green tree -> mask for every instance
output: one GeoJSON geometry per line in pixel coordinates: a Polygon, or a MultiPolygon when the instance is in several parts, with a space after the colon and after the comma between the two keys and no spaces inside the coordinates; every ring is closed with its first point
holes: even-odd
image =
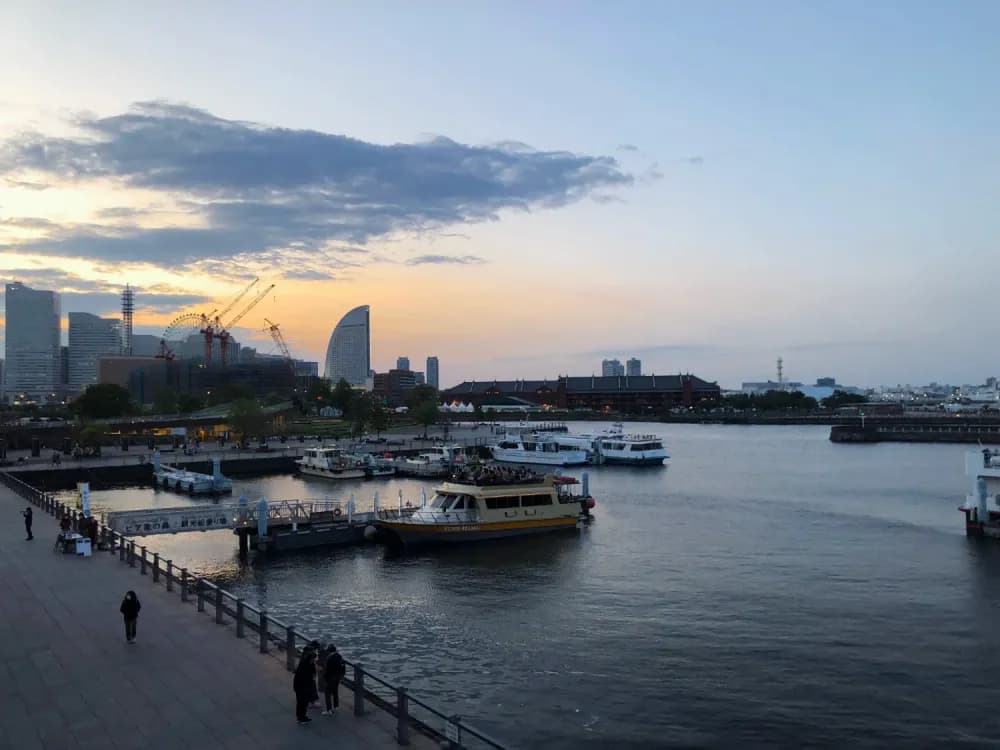
{"type": "Polygon", "coordinates": [[[390,419],[389,412],[381,402],[376,401],[372,406],[371,415],[371,428],[375,431],[378,436],[389,427],[390,419]]]}
{"type": "Polygon", "coordinates": [[[248,385],[241,383],[226,383],[212,389],[207,394],[207,406],[214,406],[242,400],[254,399],[254,393],[252,388],[248,385]]]}
{"type": "Polygon", "coordinates": [[[411,409],[417,408],[421,404],[428,402],[432,402],[436,406],[438,398],[438,391],[432,386],[423,384],[415,387],[408,392],[406,398],[406,405],[411,409]]]}
{"type": "Polygon", "coordinates": [[[181,394],[178,399],[178,412],[184,414],[188,414],[195,411],[201,410],[204,406],[202,399],[192,394],[181,394]]]}
{"type": "Polygon", "coordinates": [[[255,399],[239,399],[231,404],[227,418],[230,429],[237,433],[243,441],[256,434],[264,427],[265,419],[260,406],[255,399]]]}
{"type": "Polygon", "coordinates": [[[127,389],[115,384],[95,384],[88,387],[77,399],[73,401],[70,407],[73,412],[82,418],[93,419],[104,419],[122,417],[136,412],[136,408],[127,389]]]}
{"type": "Polygon", "coordinates": [[[424,427],[424,437],[427,437],[428,428],[437,422],[439,415],[438,406],[436,400],[430,400],[421,402],[410,408],[409,415],[413,417],[417,423],[424,427]]]}
{"type": "Polygon", "coordinates": [[[345,417],[350,420],[352,427],[351,432],[352,436],[361,437],[364,433],[367,426],[372,423],[376,402],[372,394],[366,393],[354,397],[348,408],[345,417]]]}
{"type": "Polygon", "coordinates": [[[153,413],[158,414],[174,414],[179,412],[179,401],[177,391],[169,387],[165,387],[158,390],[154,398],[153,407],[153,413]]]}
{"type": "Polygon", "coordinates": [[[306,390],[305,400],[309,408],[313,408],[318,409],[331,404],[333,400],[333,394],[328,380],[318,377],[310,378],[309,384],[306,390]]]}
{"type": "Polygon", "coordinates": [[[341,410],[346,417],[352,410],[352,405],[359,396],[347,380],[341,378],[330,394],[329,399],[329,403],[336,408],[341,410]]]}

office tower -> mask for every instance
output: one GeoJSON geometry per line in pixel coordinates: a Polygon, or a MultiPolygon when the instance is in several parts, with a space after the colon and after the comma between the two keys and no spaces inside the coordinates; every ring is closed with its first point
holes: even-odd
{"type": "Polygon", "coordinates": [[[625,376],[625,369],[621,362],[617,359],[606,359],[602,361],[602,376],[625,376]]]}
{"type": "Polygon", "coordinates": [[[43,401],[57,391],[60,360],[60,298],[55,292],[31,289],[18,281],[6,285],[5,343],[6,391],[11,402],[23,399],[43,401]]]}
{"type": "Polygon", "coordinates": [[[439,361],[437,356],[428,356],[426,362],[426,383],[436,389],[440,389],[439,380],[439,361]]]}
{"type": "Polygon", "coordinates": [[[396,370],[410,370],[410,362],[408,357],[404,356],[401,356],[397,358],[396,370]]]}
{"type": "Polygon", "coordinates": [[[636,377],[641,376],[641,360],[633,357],[626,361],[626,375],[630,377],[636,377]]]}
{"type": "Polygon", "coordinates": [[[122,323],[119,319],[103,318],[84,312],[70,312],[68,316],[69,320],[69,360],[68,385],[71,392],[82,392],[87,386],[97,383],[98,361],[101,356],[120,355],[122,347],[122,323]]]}

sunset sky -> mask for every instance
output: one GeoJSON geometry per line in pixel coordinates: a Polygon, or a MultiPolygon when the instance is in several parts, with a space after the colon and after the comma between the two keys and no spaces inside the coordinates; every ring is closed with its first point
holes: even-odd
{"type": "Polygon", "coordinates": [[[296,356],[321,361],[332,327],[354,305],[371,304],[373,367],[382,371],[406,354],[419,370],[428,354],[440,356],[442,387],[464,380],[599,373],[601,358],[639,356],[647,373],[691,372],[727,387],[772,376],[779,354],[789,378],[808,381],[828,374],[847,384],[977,382],[1000,371],[991,329],[1000,232],[999,4],[994,2],[520,3],[6,2],[0,32],[0,267],[4,278],[62,292],[62,310],[117,315],[120,286],[137,286],[138,332],[159,334],[174,316],[221,305],[255,276],[278,287],[235,331],[238,340],[272,350],[263,319],[278,321],[296,356]]]}

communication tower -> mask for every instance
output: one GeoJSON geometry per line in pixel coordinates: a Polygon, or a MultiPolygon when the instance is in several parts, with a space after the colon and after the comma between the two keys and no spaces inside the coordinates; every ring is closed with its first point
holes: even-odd
{"type": "Polygon", "coordinates": [[[779,356],[777,359],[777,381],[780,387],[783,383],[783,359],[779,356]]]}
{"type": "Polygon", "coordinates": [[[122,353],[126,356],[132,356],[133,352],[133,331],[134,309],[134,290],[127,284],[121,294],[122,314],[122,353]]]}

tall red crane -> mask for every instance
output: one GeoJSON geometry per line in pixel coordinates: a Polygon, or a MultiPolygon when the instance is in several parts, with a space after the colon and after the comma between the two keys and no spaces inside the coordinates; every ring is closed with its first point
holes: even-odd
{"type": "Polygon", "coordinates": [[[277,284],[272,284],[260,292],[236,315],[224,325],[220,325],[214,333],[215,337],[219,339],[220,343],[220,352],[222,365],[225,367],[228,363],[228,341],[231,335],[229,329],[234,326],[274,289],[277,284]]]}
{"type": "MultiPolygon", "coordinates": [[[[205,356],[206,365],[211,364],[213,352],[213,343],[215,338],[219,337],[222,328],[220,319],[228,313],[259,281],[259,277],[255,277],[249,284],[220,311],[214,310],[204,317],[206,322],[199,332],[204,336],[205,356]]],[[[225,364],[225,354],[222,352],[223,364],[225,364]]]]}
{"type": "Polygon", "coordinates": [[[277,346],[283,357],[291,363],[294,362],[286,342],[277,323],[273,323],[265,317],[265,322],[267,326],[264,330],[270,333],[275,344],[277,346]]]}

